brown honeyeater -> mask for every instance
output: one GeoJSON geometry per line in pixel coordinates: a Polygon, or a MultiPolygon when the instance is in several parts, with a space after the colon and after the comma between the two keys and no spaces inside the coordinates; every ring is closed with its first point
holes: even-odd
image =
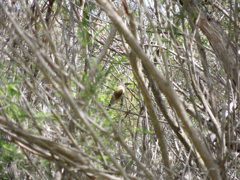
{"type": "Polygon", "coordinates": [[[130,86],[130,83],[123,83],[125,84],[120,84],[114,91],[109,104],[108,107],[110,107],[117,102],[122,99],[124,94],[126,90],[126,88],[129,84],[130,86]]]}

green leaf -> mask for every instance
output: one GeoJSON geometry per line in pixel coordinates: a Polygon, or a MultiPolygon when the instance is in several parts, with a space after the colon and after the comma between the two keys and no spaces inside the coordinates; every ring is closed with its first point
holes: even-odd
{"type": "Polygon", "coordinates": [[[12,97],[15,95],[19,95],[20,94],[18,89],[15,84],[8,84],[7,87],[8,92],[11,98],[12,97]]]}

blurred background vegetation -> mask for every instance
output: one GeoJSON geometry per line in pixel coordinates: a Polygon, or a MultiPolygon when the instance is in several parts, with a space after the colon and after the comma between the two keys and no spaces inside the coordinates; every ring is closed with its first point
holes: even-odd
{"type": "Polygon", "coordinates": [[[240,55],[240,3],[236,0],[179,0],[112,1],[100,0],[96,1],[76,0],[69,1],[43,0],[27,0],[23,1],[7,0],[0,0],[0,169],[0,179],[7,180],[44,179],[48,180],[83,179],[112,180],[123,179],[240,179],[240,154],[239,87],[240,73],[239,69],[240,55]],[[129,83],[120,101],[108,108],[108,105],[116,88],[123,83],[129,83]]]}

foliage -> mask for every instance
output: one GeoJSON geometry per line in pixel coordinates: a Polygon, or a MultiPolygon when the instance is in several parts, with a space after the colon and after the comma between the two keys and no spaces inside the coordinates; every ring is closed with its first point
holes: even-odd
{"type": "Polygon", "coordinates": [[[0,4],[0,64],[0,148],[1,152],[0,163],[0,179],[162,179],[239,179],[240,128],[239,123],[239,35],[240,28],[238,20],[239,4],[235,1],[196,1],[192,0],[168,1],[116,1],[112,2],[104,0],[90,1],[72,1],[40,0],[38,1],[5,1],[0,4]],[[108,105],[117,86],[128,82],[121,100],[110,107],[108,105]]]}

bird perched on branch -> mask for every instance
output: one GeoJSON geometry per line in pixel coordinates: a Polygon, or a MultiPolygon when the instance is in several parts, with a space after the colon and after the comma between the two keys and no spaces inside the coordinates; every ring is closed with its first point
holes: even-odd
{"type": "Polygon", "coordinates": [[[110,101],[109,105],[107,106],[110,107],[114,104],[120,100],[122,100],[124,94],[126,90],[126,87],[132,83],[125,83],[121,84],[115,89],[110,101]]]}

